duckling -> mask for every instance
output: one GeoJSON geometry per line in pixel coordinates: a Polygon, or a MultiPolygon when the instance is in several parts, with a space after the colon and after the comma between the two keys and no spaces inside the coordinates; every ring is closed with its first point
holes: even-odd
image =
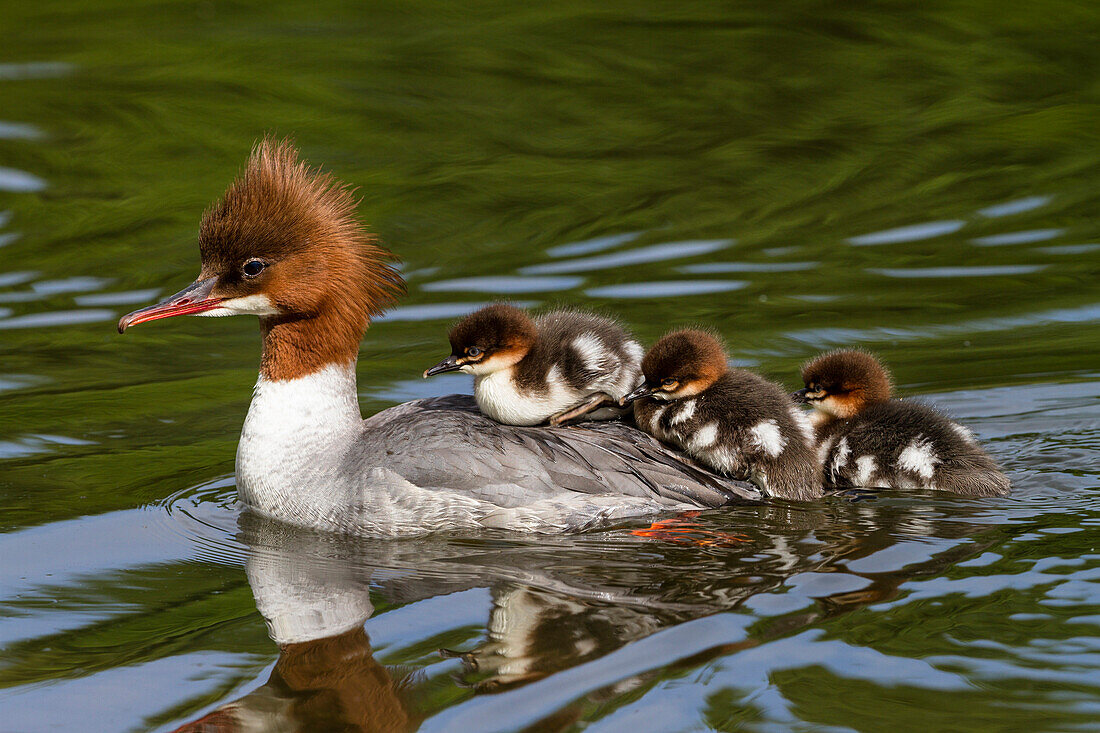
{"type": "Polygon", "coordinates": [[[532,319],[525,311],[507,304],[491,304],[460,320],[449,332],[452,355],[424,372],[425,377],[456,370],[474,375],[474,396],[482,413],[503,424],[531,427],[546,422],[555,425],[582,418],[593,420],[613,419],[624,412],[617,403],[641,381],[640,366],[643,349],[617,322],[586,312],[557,310],[532,319]]]}
{"type": "Polygon", "coordinates": [[[634,416],[638,426],[658,438],[679,447],[717,472],[748,480],[774,497],[805,500],[822,496],[821,473],[813,446],[813,431],[809,421],[780,386],[744,369],[729,369],[725,350],[715,337],[699,330],[683,330],[664,336],[648,352],[641,363],[645,382],[622,401],[634,403],[634,416]]]}
{"type": "Polygon", "coordinates": [[[858,350],[837,350],[823,354],[807,363],[801,372],[805,387],[791,396],[813,407],[818,454],[823,464],[825,487],[923,488],[976,496],[1000,496],[1009,494],[1010,481],[978,443],[971,431],[926,405],[893,398],[891,375],[874,355],[858,350]]]}

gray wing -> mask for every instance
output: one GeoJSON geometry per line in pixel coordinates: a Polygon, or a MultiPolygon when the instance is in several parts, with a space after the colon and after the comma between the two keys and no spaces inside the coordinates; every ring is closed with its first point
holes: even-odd
{"type": "Polygon", "coordinates": [[[417,486],[449,488],[505,507],[520,506],[574,492],[596,495],[629,496],[707,507],[762,500],[760,492],[749,484],[718,476],[632,426],[618,421],[587,422],[567,427],[519,427],[500,424],[480,414],[471,396],[454,395],[418,400],[387,409],[364,421],[364,445],[369,446],[359,460],[390,468],[417,486]]]}

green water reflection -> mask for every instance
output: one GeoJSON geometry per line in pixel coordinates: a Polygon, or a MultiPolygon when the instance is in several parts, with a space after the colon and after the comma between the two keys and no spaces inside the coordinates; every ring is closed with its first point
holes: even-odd
{"type": "MultiPolygon", "coordinates": [[[[0,611],[0,701],[21,731],[84,721],[55,702],[66,698],[104,730],[172,726],[242,694],[277,655],[247,588],[230,484],[198,489],[229,474],[258,359],[256,324],[246,319],[180,320],[117,336],[117,316],[187,283],[197,271],[196,224],[263,132],[294,136],[306,157],[359,187],[362,217],[405,262],[410,297],[367,335],[358,367],[365,415],[417,395],[468,388],[463,380],[420,382],[418,369],[438,356],[450,318],[495,297],[609,309],[650,342],[671,326],[701,322],[721,330],[736,358],[794,387],[798,364],[821,348],[858,342],[889,360],[903,394],[929,394],[977,431],[1017,484],[1013,499],[974,504],[919,498],[860,526],[856,507],[826,505],[806,527],[745,513],[707,520],[755,538],[773,583],[755,589],[765,599],[790,586],[799,603],[742,609],[690,584],[685,567],[707,588],[748,553],[702,555],[592,538],[545,562],[578,564],[587,549],[694,611],[640,616],[645,633],[590,632],[593,655],[545,654],[538,663],[560,675],[644,643],[711,614],[745,615],[743,647],[718,634],[702,656],[668,661],[624,681],[603,675],[548,714],[560,728],[672,707],[667,729],[797,727],[939,729],[968,718],[967,728],[1088,728],[1100,672],[1092,656],[1100,597],[1087,588],[1099,562],[1089,535],[1097,493],[1100,230],[1096,218],[1100,177],[1100,11],[1090,3],[906,2],[709,4],[307,3],[46,2],[0,4],[0,519],[5,555],[0,611]],[[891,590],[837,603],[799,590],[818,553],[837,558],[865,532],[881,532],[874,551],[896,551],[891,590]],[[911,680],[852,671],[899,661],[920,665],[911,680]],[[754,673],[752,649],[797,660],[754,673]],[[134,690],[112,706],[95,693],[99,687],[134,690]],[[960,533],[949,517],[966,511],[982,515],[960,533]]],[[[437,647],[471,648],[489,626],[489,611],[384,645],[380,661],[426,672],[407,705],[429,728],[491,699],[455,682],[437,647]]],[[[424,601],[389,601],[373,579],[374,624],[424,601]]],[[[590,609],[592,601],[568,583],[553,607],[590,609]]],[[[404,571],[430,576],[433,568],[402,561],[404,571]]]]}

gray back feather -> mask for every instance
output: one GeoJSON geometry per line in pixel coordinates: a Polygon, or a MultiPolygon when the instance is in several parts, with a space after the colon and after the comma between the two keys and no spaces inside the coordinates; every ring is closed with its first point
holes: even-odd
{"type": "Polygon", "coordinates": [[[446,488],[506,507],[520,506],[574,492],[600,496],[626,496],[653,499],[662,503],[715,507],[731,503],[760,501],[760,492],[747,483],[720,477],[630,425],[617,421],[589,422],[567,427],[519,427],[500,424],[480,414],[471,396],[452,395],[413,401],[380,412],[364,422],[363,454],[356,460],[389,468],[417,486],[446,488]]]}

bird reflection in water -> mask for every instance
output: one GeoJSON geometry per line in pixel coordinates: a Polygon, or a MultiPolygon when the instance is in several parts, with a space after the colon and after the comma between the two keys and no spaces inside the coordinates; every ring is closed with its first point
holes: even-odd
{"type": "MultiPolygon", "coordinates": [[[[986,525],[965,522],[966,503],[937,500],[921,505],[887,498],[859,503],[843,497],[814,506],[777,504],[741,509],[745,522],[722,510],[682,519],[707,536],[726,536],[726,541],[707,544],[672,542],[658,534],[636,535],[632,526],[572,537],[431,538],[402,541],[374,541],[314,533],[244,513],[239,537],[250,549],[245,569],[259,609],[281,653],[269,678],[255,690],[178,729],[184,731],[411,730],[432,714],[441,683],[418,668],[385,665],[376,660],[364,623],[375,613],[371,595],[385,602],[388,614],[429,599],[476,588],[489,589],[491,604],[482,641],[430,655],[440,663],[455,655],[462,663],[451,675],[465,694],[503,694],[579,665],[591,663],[664,629],[720,612],[754,613],[741,607],[750,597],[788,591],[788,580],[807,573],[839,573],[853,579],[846,590],[809,596],[802,609],[753,623],[747,638],[731,644],[717,638],[713,646],[679,659],[655,660],[652,670],[624,678],[613,674],[586,699],[613,697],[673,668],[687,669],[798,632],[827,619],[894,597],[904,580],[930,574],[983,551],[997,540],[986,525]],[[949,543],[937,554],[912,550],[912,562],[853,573],[846,565],[896,545],[904,538],[928,536],[969,540],[949,543]]],[[[555,730],[573,724],[585,711],[579,700],[538,723],[555,730]]]]}

